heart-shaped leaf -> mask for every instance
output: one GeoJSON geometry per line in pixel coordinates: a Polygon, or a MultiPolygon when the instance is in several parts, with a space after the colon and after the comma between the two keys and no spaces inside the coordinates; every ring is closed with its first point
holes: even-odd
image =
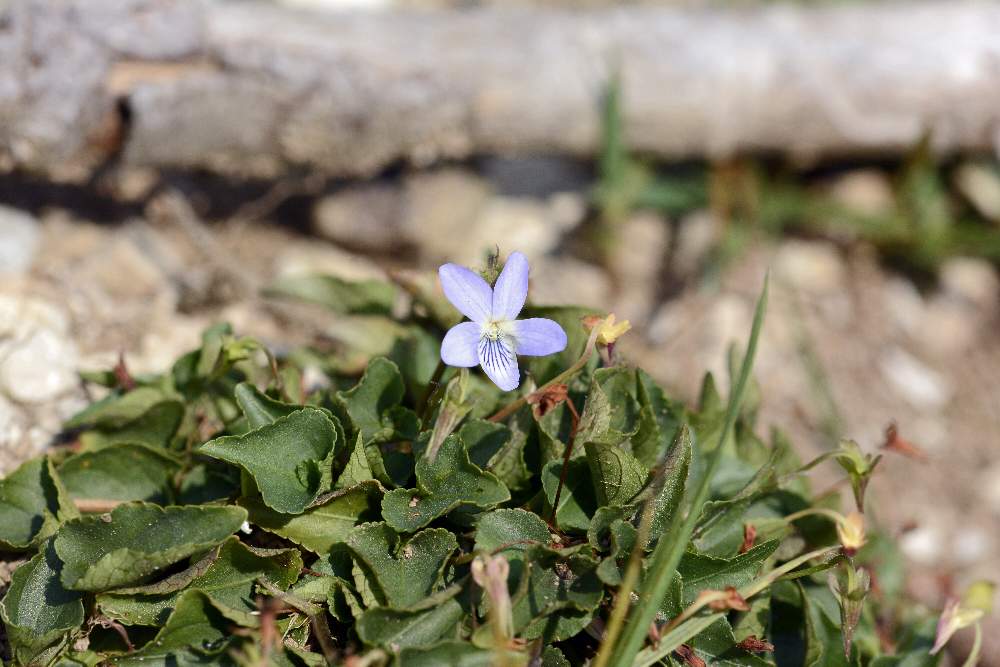
{"type": "Polygon", "coordinates": [[[238,507],[189,506],[164,508],[146,503],[127,503],[117,507],[110,514],[84,517],[67,522],[61,527],[54,540],[55,550],[64,564],[61,577],[64,585],[73,590],[98,591],[138,583],[154,572],[193,554],[214,546],[236,531],[247,517],[246,511],[238,507]]]}
{"type": "Polygon", "coordinates": [[[375,593],[381,604],[398,609],[403,609],[417,605],[435,591],[441,581],[445,567],[451,555],[459,546],[453,533],[443,529],[429,529],[419,532],[403,543],[398,534],[386,523],[362,524],[353,530],[347,540],[347,544],[358,560],[366,575],[377,584],[378,589],[375,593]]]}
{"type": "Polygon", "coordinates": [[[238,465],[252,477],[265,504],[276,511],[288,514],[302,513],[322,491],[323,467],[329,467],[338,444],[336,427],[330,417],[320,409],[306,407],[241,436],[226,436],[207,442],[198,449],[200,453],[238,465]]]}
{"type": "Polygon", "coordinates": [[[469,504],[478,507],[489,507],[510,499],[509,491],[497,477],[472,464],[461,438],[454,434],[446,438],[433,462],[423,455],[416,463],[417,489],[396,489],[387,493],[382,502],[383,517],[392,527],[403,532],[413,532],[462,504],[469,504]]]}
{"type": "Polygon", "coordinates": [[[0,614],[17,663],[29,665],[40,651],[61,640],[65,640],[71,632],[84,622],[84,610],[81,593],[65,590],[60,580],[61,563],[49,542],[36,556],[13,572],[7,592],[0,604],[0,614]]]}
{"type": "Polygon", "coordinates": [[[377,357],[372,359],[359,383],[348,391],[338,394],[339,399],[343,402],[354,425],[361,433],[365,444],[387,442],[397,439],[414,439],[417,426],[415,414],[399,406],[405,394],[405,386],[398,368],[395,363],[383,357],[377,357]]]}
{"type": "Polygon", "coordinates": [[[494,510],[482,515],[477,522],[475,537],[475,551],[505,556],[509,564],[508,582],[510,590],[516,590],[519,585],[526,551],[534,544],[549,546],[552,540],[548,527],[538,515],[521,509],[512,508],[494,510]]]}

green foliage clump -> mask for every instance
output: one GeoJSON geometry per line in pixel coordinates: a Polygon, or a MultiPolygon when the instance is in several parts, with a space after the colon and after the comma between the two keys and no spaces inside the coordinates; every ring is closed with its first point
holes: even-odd
{"type": "MultiPolygon", "coordinates": [[[[339,312],[328,349],[295,350],[279,359],[222,325],[206,331],[201,347],[183,356],[163,375],[131,377],[123,371],[86,375],[110,391],[66,424],[72,443],[24,464],[0,482],[0,547],[28,559],[16,570],[0,606],[11,661],[19,665],[529,665],[933,665],[934,619],[900,600],[897,554],[889,541],[875,533],[866,539],[856,515],[841,516],[839,495],[813,496],[803,466],[779,432],[764,441],[754,433],[755,410],[749,373],[763,306],[726,402],[708,375],[697,408],[685,408],[643,371],[617,362],[607,349],[596,355],[577,308],[531,309],[560,323],[570,336],[566,352],[528,362],[529,379],[518,394],[503,394],[484,378],[438,365],[438,341],[450,315],[425,291],[409,284],[410,310],[399,318],[394,285],[311,279],[279,286],[276,292],[323,303],[339,312]]],[[[845,465],[861,506],[871,465],[845,465]]],[[[849,448],[832,460],[853,462],[849,448]]]]}

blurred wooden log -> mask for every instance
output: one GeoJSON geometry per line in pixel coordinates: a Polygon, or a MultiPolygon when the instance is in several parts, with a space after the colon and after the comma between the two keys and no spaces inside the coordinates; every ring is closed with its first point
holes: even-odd
{"type": "Polygon", "coordinates": [[[740,10],[633,7],[583,11],[486,9],[433,13],[313,14],[276,5],[149,0],[0,0],[0,163],[63,178],[84,178],[112,158],[130,166],[210,170],[238,176],[271,176],[302,167],[337,176],[367,176],[398,162],[426,163],[484,153],[542,153],[592,156],[599,148],[600,96],[616,63],[622,72],[625,134],[631,147],[662,158],[723,157],[743,152],[778,152],[804,158],[903,151],[930,129],[938,151],[995,150],[1000,126],[1000,5],[954,1],[859,4],[818,8],[778,5],[740,10]]]}

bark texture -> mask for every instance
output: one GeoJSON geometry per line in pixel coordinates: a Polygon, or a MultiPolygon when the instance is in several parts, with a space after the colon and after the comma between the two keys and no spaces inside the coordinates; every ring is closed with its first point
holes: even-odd
{"type": "Polygon", "coordinates": [[[335,176],[367,176],[401,160],[420,164],[484,153],[595,154],[600,144],[600,98],[613,68],[621,71],[625,135],[631,147],[663,158],[722,157],[742,152],[775,151],[801,157],[902,151],[929,130],[938,151],[995,150],[1000,134],[1000,4],[946,1],[813,8],[775,5],[741,10],[628,7],[579,11],[510,9],[358,14],[315,14],[276,5],[153,0],[0,0],[0,163],[70,179],[84,178],[111,158],[129,166],[210,170],[238,176],[271,176],[304,168],[335,176]]]}

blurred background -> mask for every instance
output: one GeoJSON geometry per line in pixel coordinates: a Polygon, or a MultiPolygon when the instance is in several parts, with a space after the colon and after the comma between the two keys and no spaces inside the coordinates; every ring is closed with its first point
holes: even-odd
{"type": "MultiPolygon", "coordinates": [[[[949,0],[770,3],[732,0],[678,2],[390,0],[189,1],[185,0],[0,0],[0,475],[50,445],[64,420],[90,400],[77,371],[108,368],[123,358],[131,372],[160,371],[197,342],[204,327],[223,319],[281,351],[300,345],[364,347],[356,332],[323,309],[281,298],[271,288],[291,276],[324,273],[351,279],[429,280],[444,260],[480,266],[491,253],[522,250],[532,262],[532,299],[537,303],[579,303],[611,311],[634,326],[619,348],[624,359],[647,369],[680,398],[693,401],[705,369],[727,378],[726,348],[745,338],[764,273],[771,270],[772,298],[756,367],[765,425],[785,429],[807,459],[847,438],[887,455],[872,485],[871,515],[899,543],[909,565],[907,588],[917,601],[937,607],[974,578],[1000,578],[1000,170],[1000,4],[949,0]]],[[[1000,632],[988,632],[983,664],[1000,665],[1000,632]]]]}

